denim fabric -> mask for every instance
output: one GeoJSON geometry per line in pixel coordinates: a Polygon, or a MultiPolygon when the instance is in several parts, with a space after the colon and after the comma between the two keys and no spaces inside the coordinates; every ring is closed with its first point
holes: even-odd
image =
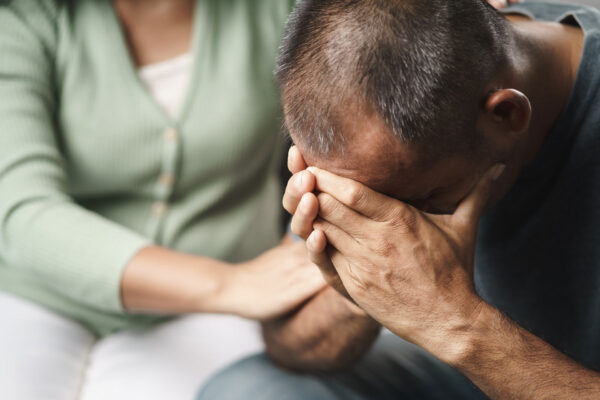
{"type": "Polygon", "coordinates": [[[241,361],[226,369],[210,380],[200,393],[196,400],[240,400],[244,399],[261,400],[380,400],[392,399],[413,400],[483,400],[488,399],[470,381],[458,372],[423,350],[386,332],[378,340],[373,348],[361,362],[347,372],[328,375],[305,375],[291,373],[277,367],[263,353],[241,361]]]}

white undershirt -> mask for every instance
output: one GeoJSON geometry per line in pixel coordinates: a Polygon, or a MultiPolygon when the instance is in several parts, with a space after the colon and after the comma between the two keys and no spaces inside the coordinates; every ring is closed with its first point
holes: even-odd
{"type": "Polygon", "coordinates": [[[173,119],[177,118],[181,109],[187,90],[191,74],[193,58],[191,52],[189,52],[168,60],[142,67],[138,71],[140,78],[157,104],[173,119]]]}

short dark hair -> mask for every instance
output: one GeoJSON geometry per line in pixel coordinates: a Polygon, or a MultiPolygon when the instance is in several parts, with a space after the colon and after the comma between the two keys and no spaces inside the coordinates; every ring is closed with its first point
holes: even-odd
{"type": "Polygon", "coordinates": [[[277,66],[276,77],[281,90],[286,114],[287,129],[314,154],[327,155],[343,150],[343,136],[340,131],[342,109],[349,103],[358,101],[371,107],[398,139],[404,142],[424,145],[430,148],[450,150],[472,143],[476,136],[474,122],[477,107],[473,98],[506,62],[508,24],[501,14],[483,0],[301,0],[290,17],[277,66]],[[466,104],[473,104],[472,110],[466,104]]]}

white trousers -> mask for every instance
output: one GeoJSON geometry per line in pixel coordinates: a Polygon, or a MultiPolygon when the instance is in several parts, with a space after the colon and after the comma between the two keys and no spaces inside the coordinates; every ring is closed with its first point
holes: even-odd
{"type": "Polygon", "coordinates": [[[145,332],[121,332],[98,340],[87,330],[75,322],[26,300],[0,292],[0,398],[15,400],[129,400],[133,399],[156,400],[191,400],[205,381],[219,369],[234,361],[263,349],[258,323],[228,316],[195,315],[178,318],[145,332]]]}

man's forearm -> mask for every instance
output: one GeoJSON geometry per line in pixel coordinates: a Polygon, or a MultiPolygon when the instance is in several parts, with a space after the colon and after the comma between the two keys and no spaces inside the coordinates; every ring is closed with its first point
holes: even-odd
{"type": "Polygon", "coordinates": [[[490,305],[484,303],[478,316],[466,335],[461,339],[457,339],[457,343],[465,344],[459,349],[462,354],[447,361],[462,372],[493,399],[544,400],[548,399],[559,400],[588,400],[600,398],[600,374],[583,367],[550,345],[519,326],[490,305]]]}
{"type": "Polygon", "coordinates": [[[268,353],[275,362],[288,369],[304,372],[329,372],[342,369],[352,365],[369,349],[379,333],[380,328],[378,324],[331,288],[327,288],[311,300],[301,309],[291,316],[263,323],[263,331],[268,353]]]}

